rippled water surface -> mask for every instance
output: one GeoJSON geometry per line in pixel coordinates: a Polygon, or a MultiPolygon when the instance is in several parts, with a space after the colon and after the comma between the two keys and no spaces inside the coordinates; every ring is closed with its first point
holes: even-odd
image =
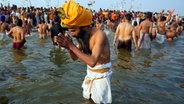
{"type": "MultiPolygon", "coordinates": [[[[83,79],[86,74],[86,65],[79,61],[73,62],[70,58],[67,52],[53,47],[50,38],[43,40],[38,39],[38,33],[33,31],[32,36],[26,38],[27,41],[26,46],[28,48],[21,50],[13,50],[11,40],[9,39],[4,42],[0,41],[0,102],[8,102],[8,104],[92,104],[92,101],[86,100],[82,97],[82,90],[81,86],[83,79]]],[[[108,32],[108,36],[111,46],[111,58],[113,66],[113,73],[111,81],[113,104],[184,104],[184,35],[181,36],[173,41],[168,41],[161,45],[153,41],[151,50],[142,50],[135,52],[128,53],[122,50],[116,51],[114,49],[112,46],[113,38],[113,33],[108,32]]]]}

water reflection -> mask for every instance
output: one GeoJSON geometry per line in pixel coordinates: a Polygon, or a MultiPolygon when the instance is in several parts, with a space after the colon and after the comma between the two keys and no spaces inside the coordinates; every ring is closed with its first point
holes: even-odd
{"type": "Polygon", "coordinates": [[[132,62],[132,57],[131,52],[123,49],[118,49],[117,55],[118,63],[117,62],[118,66],[119,67],[120,67],[124,69],[131,69],[131,65],[130,65],[132,62]]]}
{"type": "Polygon", "coordinates": [[[147,68],[151,67],[152,62],[151,55],[151,49],[141,49],[137,52],[135,52],[135,60],[137,61],[138,67],[140,64],[140,67],[147,68]]]}
{"type": "Polygon", "coordinates": [[[12,52],[12,56],[14,60],[14,63],[19,63],[23,60],[26,59],[27,56],[24,49],[20,50],[13,50],[12,52]]]}
{"type": "Polygon", "coordinates": [[[8,104],[8,97],[6,96],[0,96],[0,104],[8,104]]]}
{"type": "Polygon", "coordinates": [[[45,39],[40,39],[39,42],[39,46],[44,47],[45,39]]]}
{"type": "Polygon", "coordinates": [[[52,62],[59,67],[64,64],[68,62],[67,61],[68,57],[66,52],[62,49],[58,48],[53,48],[50,52],[50,61],[52,62]]]}
{"type": "MultiPolygon", "coordinates": [[[[7,66],[4,66],[3,70],[1,71],[0,72],[0,78],[3,78],[4,81],[11,77],[17,80],[23,80],[27,78],[26,75],[27,75],[26,73],[25,75],[23,71],[19,71],[12,69],[7,66]]],[[[0,104],[1,104],[1,103],[0,102],[0,104]]]]}
{"type": "MultiPolygon", "coordinates": [[[[0,52],[0,104],[4,100],[10,104],[78,104],[93,104],[89,100],[85,100],[82,96],[81,84],[86,73],[83,69],[87,66],[79,61],[73,62],[67,52],[53,47],[50,39],[41,40],[37,37],[39,33],[35,33],[35,35],[28,37],[28,41],[26,45],[28,49],[20,50],[11,50],[12,42],[9,40],[0,47],[1,51],[0,52]]],[[[183,36],[179,39],[172,41],[166,42],[160,45],[160,44],[153,42],[151,50],[140,50],[136,52],[127,52],[124,50],[119,50],[116,52],[114,52],[112,44],[114,34],[109,33],[108,37],[110,41],[111,47],[111,57],[113,66],[112,83],[112,95],[113,104],[178,104],[182,104],[184,100],[183,98],[184,82],[183,78],[184,74],[184,58],[183,51],[184,45],[183,36]]]]}

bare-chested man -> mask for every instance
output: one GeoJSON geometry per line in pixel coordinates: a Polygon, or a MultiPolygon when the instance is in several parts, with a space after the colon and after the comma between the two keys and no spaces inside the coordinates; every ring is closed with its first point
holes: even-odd
{"type": "Polygon", "coordinates": [[[176,30],[174,26],[170,25],[166,27],[166,32],[167,30],[166,35],[166,39],[169,40],[173,40],[174,38],[175,36],[176,38],[176,30]]]}
{"type": "Polygon", "coordinates": [[[183,30],[182,22],[179,22],[177,27],[176,28],[176,36],[180,36],[183,30]]]}
{"type": "Polygon", "coordinates": [[[138,48],[148,48],[146,49],[151,48],[151,37],[152,31],[153,23],[151,22],[152,14],[151,12],[147,12],[145,16],[145,20],[143,22],[142,21],[140,25],[139,32],[137,33],[140,33],[139,37],[140,37],[138,40],[138,48]]]}
{"type": "Polygon", "coordinates": [[[138,21],[134,21],[133,25],[135,30],[136,40],[137,42],[139,38],[139,29],[140,27],[137,22],[138,21]]]}
{"type": "Polygon", "coordinates": [[[45,24],[45,21],[40,21],[42,22],[35,27],[38,28],[39,36],[40,39],[46,39],[48,34],[49,29],[47,24],[45,24]]]}
{"type": "Polygon", "coordinates": [[[114,31],[115,25],[113,22],[112,23],[110,19],[107,19],[106,22],[106,28],[111,31],[114,31]]]}
{"type": "Polygon", "coordinates": [[[19,19],[17,21],[17,26],[13,27],[8,33],[8,36],[13,39],[13,42],[12,47],[15,49],[21,49],[24,45],[26,41],[25,39],[25,35],[24,31],[22,27],[22,21],[23,20],[19,19]]]}
{"type": "Polygon", "coordinates": [[[137,45],[135,31],[134,27],[130,24],[131,19],[131,15],[130,14],[126,14],[124,18],[125,18],[125,22],[120,23],[117,28],[115,33],[113,45],[119,49],[121,48],[125,49],[129,51],[131,51],[132,42],[130,41],[133,39],[135,50],[137,50],[137,45]],[[116,41],[118,37],[118,46],[116,46],[116,41]]]}
{"type": "Polygon", "coordinates": [[[62,6],[63,10],[67,13],[66,17],[62,19],[63,24],[67,25],[68,26],[68,30],[74,38],[76,38],[79,44],[78,47],[72,42],[72,38],[71,38],[67,35],[61,34],[58,36],[57,41],[58,45],[67,49],[70,55],[73,60],[79,59],[87,64],[87,74],[84,80],[82,85],[83,91],[83,97],[87,99],[91,99],[97,104],[103,103],[107,104],[112,103],[111,88],[110,79],[112,72],[112,68],[110,60],[110,47],[108,39],[106,35],[102,30],[94,28],[90,26],[92,23],[92,13],[84,7],[80,6],[79,4],[74,2],[73,0],[70,0],[62,6]],[[75,11],[78,10],[78,12],[75,11]]]}
{"type": "Polygon", "coordinates": [[[159,17],[159,18],[157,22],[157,28],[158,32],[156,37],[156,41],[159,43],[163,43],[165,39],[166,32],[165,27],[167,22],[168,23],[170,21],[171,17],[174,12],[174,10],[170,11],[168,10],[169,15],[166,17],[167,16],[163,16],[164,10],[163,10],[159,17]]]}
{"type": "Polygon", "coordinates": [[[6,31],[9,31],[9,24],[5,22],[5,15],[1,14],[3,15],[0,15],[0,40],[2,40],[6,38],[6,31]]]}

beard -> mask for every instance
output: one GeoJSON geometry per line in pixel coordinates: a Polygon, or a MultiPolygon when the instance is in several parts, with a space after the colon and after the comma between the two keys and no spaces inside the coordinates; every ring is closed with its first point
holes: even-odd
{"type": "Polygon", "coordinates": [[[91,34],[89,34],[81,28],[80,27],[80,31],[77,37],[76,38],[79,45],[79,49],[81,50],[85,53],[90,54],[92,53],[90,49],[89,48],[89,40],[91,36],[89,35],[91,34]]]}

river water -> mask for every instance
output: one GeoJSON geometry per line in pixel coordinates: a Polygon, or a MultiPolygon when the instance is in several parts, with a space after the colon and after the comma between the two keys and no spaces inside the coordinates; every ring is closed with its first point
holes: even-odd
{"type": "MultiPolygon", "coordinates": [[[[12,50],[12,44],[11,39],[8,39],[4,42],[1,41],[0,46],[0,102],[8,102],[8,104],[92,104],[92,102],[83,98],[81,85],[84,78],[86,74],[86,67],[85,63],[79,61],[73,62],[66,51],[67,50],[61,50],[57,48],[52,46],[51,39],[49,38],[45,40],[39,40],[37,32],[33,32],[31,37],[26,37],[27,42],[26,45],[27,48],[22,50],[12,50]]],[[[111,82],[112,92],[112,96],[113,104],[184,104],[184,34],[178,38],[172,41],[167,41],[163,44],[159,44],[153,41],[151,50],[141,50],[137,52],[132,51],[131,53],[126,52],[121,50],[115,52],[112,45],[113,41],[113,33],[107,31],[107,35],[111,46],[111,59],[113,67],[113,72],[111,82]]]]}

